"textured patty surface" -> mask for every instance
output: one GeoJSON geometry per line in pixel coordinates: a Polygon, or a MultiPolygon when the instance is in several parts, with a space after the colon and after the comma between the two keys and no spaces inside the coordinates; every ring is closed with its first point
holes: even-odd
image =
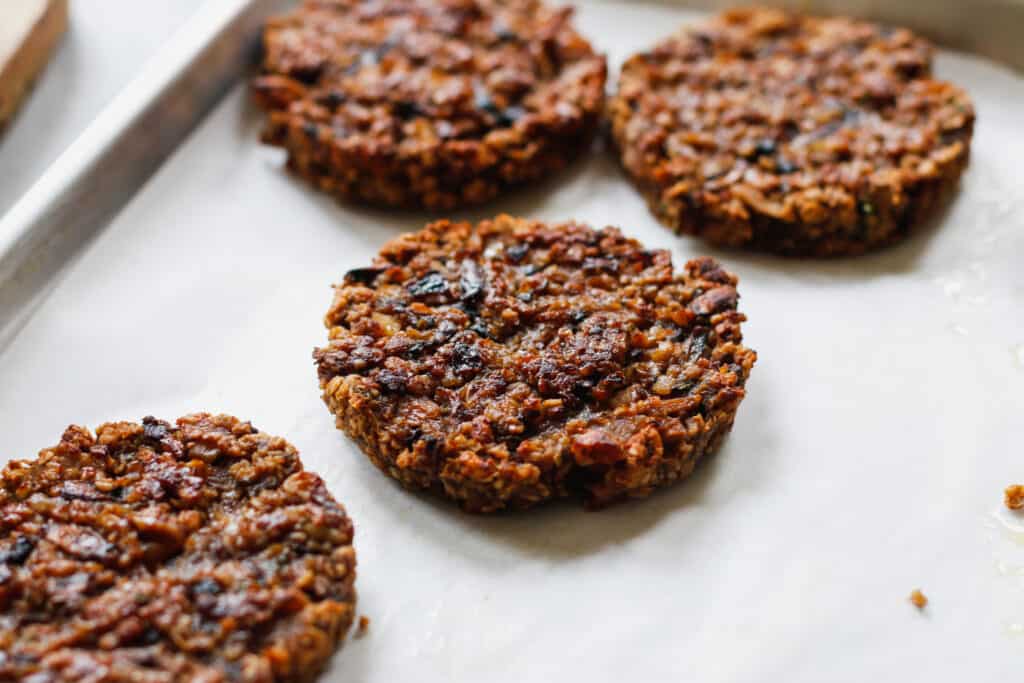
{"type": "Polygon", "coordinates": [[[642,497],[689,474],[700,457],[714,450],[731,427],[756,355],[742,344],[735,277],[709,258],[693,260],[675,274],[668,251],[647,250],[612,227],[597,231],[581,224],[550,225],[503,216],[476,225],[441,221],[388,243],[371,266],[348,272],[325,319],[331,341],[314,353],[324,397],[340,428],[352,437],[377,466],[409,488],[441,491],[469,511],[486,512],[529,507],[545,500],[574,495],[597,507],[626,497],[642,497]]]}
{"type": "Polygon", "coordinates": [[[972,102],[961,88],[931,78],[932,47],[910,32],[843,18],[813,18],[764,9],[732,10],[680,33],[624,64],[616,96],[610,104],[613,136],[625,168],[662,222],[683,233],[699,235],[717,244],[798,255],[831,256],[860,253],[901,239],[951,194],[967,162],[974,118],[972,102]]]}
{"type": "Polygon", "coordinates": [[[270,113],[264,140],[289,150],[289,167],[324,191],[373,204],[444,209],[487,201],[507,187],[546,176],[584,149],[595,132],[603,104],[606,64],[572,28],[569,9],[554,10],[535,0],[309,0],[296,11],[268,23],[265,33],[264,74],[253,83],[257,98],[270,113]]]}
{"type": "Polygon", "coordinates": [[[296,450],[283,439],[260,432],[233,417],[199,414],[180,418],[175,426],[152,418],[102,425],[94,435],[82,427],[69,426],[58,445],[41,452],[37,459],[8,463],[0,478],[0,680],[33,683],[187,683],[309,681],[315,677],[344,636],[353,618],[355,565],[351,522],[316,475],[303,471],[296,450]]]}

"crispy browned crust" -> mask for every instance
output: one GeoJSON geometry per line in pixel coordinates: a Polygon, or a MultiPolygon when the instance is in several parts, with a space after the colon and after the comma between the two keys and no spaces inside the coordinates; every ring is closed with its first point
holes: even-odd
{"type": "Polygon", "coordinates": [[[756,353],[742,346],[735,277],[708,257],[688,262],[682,273],[674,273],[669,252],[646,249],[614,228],[595,230],[577,223],[553,225],[504,216],[476,225],[440,221],[388,243],[371,266],[348,272],[325,319],[331,341],[314,353],[324,398],[340,429],[352,437],[379,468],[409,488],[440,491],[474,513],[526,508],[549,499],[577,495],[595,507],[630,497],[642,497],[689,474],[700,457],[715,450],[732,425],[756,353]]]}
{"type": "Polygon", "coordinates": [[[233,417],[198,414],[180,418],[175,426],[152,418],[101,425],[95,436],[83,427],[69,426],[58,446],[42,451],[35,460],[9,462],[0,478],[0,679],[40,683],[185,683],[310,681],[320,671],[349,628],[353,618],[355,565],[352,523],[315,474],[304,472],[296,451],[286,440],[268,435],[233,417]]]}
{"type": "Polygon", "coordinates": [[[617,94],[610,103],[612,134],[623,164],[660,220],[681,233],[697,235],[719,245],[821,257],[857,254],[901,240],[951,195],[968,161],[975,112],[968,95],[957,86],[931,79],[932,47],[908,31],[842,18],[812,18],[764,8],[728,11],[699,26],[685,29],[648,52],[631,57],[622,70],[617,94]]]}
{"type": "Polygon", "coordinates": [[[606,63],[570,25],[571,9],[551,10],[538,0],[308,0],[296,11],[267,23],[263,75],[253,82],[257,99],[270,113],[263,140],[288,150],[290,168],[319,188],[343,198],[381,205],[445,210],[489,200],[506,188],[546,176],[582,151],[595,134],[604,100],[606,63]]]}

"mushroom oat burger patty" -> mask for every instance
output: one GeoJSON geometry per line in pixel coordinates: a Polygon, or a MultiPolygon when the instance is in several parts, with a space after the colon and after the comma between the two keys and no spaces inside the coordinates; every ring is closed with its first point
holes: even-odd
{"type": "Polygon", "coordinates": [[[381,205],[446,209],[490,200],[507,187],[546,176],[583,150],[596,131],[603,103],[606,74],[605,62],[571,26],[569,9],[553,10],[536,0],[309,0],[296,11],[267,23],[263,75],[253,83],[257,98],[270,114],[263,140],[287,149],[291,168],[321,189],[341,197],[381,205]]]}
{"type": "Polygon", "coordinates": [[[552,498],[579,495],[592,507],[648,494],[689,474],[700,457],[715,450],[731,427],[756,355],[742,345],[735,277],[710,258],[695,259],[675,274],[668,251],[647,250],[612,227],[598,231],[577,223],[550,225],[504,216],[475,225],[442,221],[388,243],[370,267],[348,271],[327,315],[330,343],[314,353],[324,398],[342,430],[352,437],[379,468],[409,488],[441,491],[471,512],[525,508],[552,498]]]}
{"type": "Polygon", "coordinates": [[[228,683],[271,683],[313,680],[336,648],[353,620],[355,564],[350,520],[316,475],[303,471],[296,450],[283,439],[265,434],[232,417],[199,414],[180,418],[175,426],[152,418],[101,425],[95,435],[82,427],[70,426],[57,446],[42,451],[35,460],[10,462],[0,475],[0,680],[39,683],[228,683]]]}
{"type": "Polygon", "coordinates": [[[651,50],[628,59],[622,70],[618,91],[610,106],[613,134],[623,165],[661,221],[682,233],[699,235],[714,243],[794,255],[829,256],[856,254],[900,240],[950,195],[966,165],[975,117],[971,101],[961,88],[931,78],[932,47],[907,30],[892,29],[844,18],[811,18],[762,8],[729,11],[700,26],[685,29],[651,50]]]}

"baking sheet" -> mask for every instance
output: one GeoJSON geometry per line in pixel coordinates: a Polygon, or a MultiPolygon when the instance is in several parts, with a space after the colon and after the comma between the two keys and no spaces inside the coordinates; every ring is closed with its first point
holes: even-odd
{"type": "MultiPolygon", "coordinates": [[[[0,136],[0,171],[4,180],[0,185],[0,215],[10,208],[111,99],[130,81],[144,61],[155,53],[201,4],[203,0],[160,0],[141,3],[137,0],[103,0],[103,11],[96,11],[96,2],[69,2],[70,27],[18,114],[0,136]]],[[[25,0],[8,0],[2,4],[25,3],[25,0]]]]}
{"type": "MultiPolygon", "coordinates": [[[[342,207],[283,172],[281,154],[255,144],[261,120],[238,86],[74,265],[0,358],[0,458],[27,457],[56,441],[65,426],[155,415],[168,419],[196,410],[231,412],[297,444],[308,468],[321,474],[355,519],[361,611],[372,619],[368,635],[345,645],[324,681],[404,681],[695,680],[731,681],[998,680],[1017,671],[1024,649],[1024,520],[1000,510],[1002,487],[1024,478],[1020,448],[1024,379],[1024,274],[1017,266],[1024,244],[1024,201],[1018,171],[1024,148],[1020,119],[1024,81],[1007,69],[966,55],[942,54],[936,71],[967,86],[979,110],[973,157],[959,197],[939,222],[894,249],[853,261],[805,262],[717,250],[659,227],[609,158],[601,152],[548,183],[462,215],[476,217],[504,211],[546,219],[615,224],[654,247],[671,248],[677,261],[711,253],[739,275],[747,343],[761,354],[731,438],[688,482],[643,501],[592,514],[562,503],[528,514],[491,518],[467,516],[444,502],[408,494],[374,469],[339,432],[319,398],[310,351],[326,337],[320,320],[332,297],[328,284],[371,257],[385,240],[424,224],[425,216],[342,207]],[[923,614],[906,601],[917,586],[932,600],[923,614]]],[[[663,4],[579,2],[578,25],[615,63],[667,33],[695,14],[663,4]]]]}

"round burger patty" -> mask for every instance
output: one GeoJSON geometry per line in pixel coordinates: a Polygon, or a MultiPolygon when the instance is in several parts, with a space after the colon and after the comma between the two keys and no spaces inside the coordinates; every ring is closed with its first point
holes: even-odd
{"type": "Polygon", "coordinates": [[[625,63],[610,109],[613,134],[624,167],[661,221],[679,232],[697,235],[717,244],[798,255],[829,256],[856,254],[902,239],[952,193],[968,161],[974,118],[973,104],[961,88],[931,78],[932,46],[908,31],[842,18],[814,18],[765,9],[732,10],[680,33],[625,63]]]}
{"type": "Polygon", "coordinates": [[[379,468],[409,488],[440,491],[474,513],[525,508],[549,499],[574,495],[597,507],[628,497],[642,497],[689,474],[700,457],[715,450],[731,427],[757,354],[742,346],[735,277],[709,257],[690,261],[676,274],[668,251],[646,249],[614,228],[598,230],[576,223],[553,225],[502,216],[476,225],[440,221],[388,243],[371,266],[347,272],[326,317],[330,343],[314,352],[324,398],[340,429],[352,437],[379,468]]]}
{"type": "Polygon", "coordinates": [[[296,450],[282,438],[267,435],[233,417],[198,414],[180,418],[175,425],[148,417],[140,423],[122,422],[100,425],[95,435],[80,426],[69,426],[58,445],[42,451],[35,460],[9,462],[0,478],[0,680],[33,683],[189,683],[310,681],[321,670],[353,620],[355,564],[352,523],[316,475],[304,472],[296,450]]]}
{"type": "Polygon", "coordinates": [[[321,189],[337,196],[379,205],[446,209],[490,200],[507,187],[540,178],[561,167],[588,145],[599,124],[607,72],[605,62],[571,26],[569,9],[553,10],[536,0],[306,0],[299,9],[266,24],[264,74],[253,83],[257,99],[270,113],[263,140],[289,151],[289,167],[321,189]]]}

